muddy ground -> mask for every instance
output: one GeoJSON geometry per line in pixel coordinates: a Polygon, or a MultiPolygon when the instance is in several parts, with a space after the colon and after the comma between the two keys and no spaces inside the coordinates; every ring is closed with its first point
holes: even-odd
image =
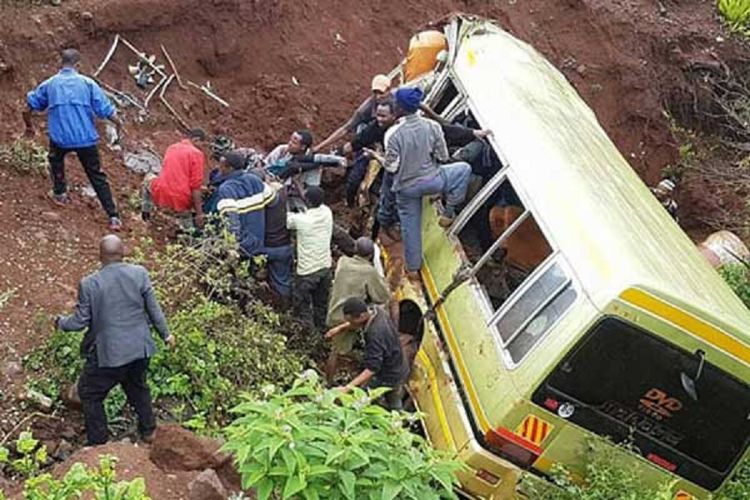
{"type": "MultiPolygon", "coordinates": [[[[239,144],[267,148],[285,141],[290,131],[304,125],[321,137],[333,130],[367,94],[371,75],[390,70],[403,57],[410,35],[453,10],[489,16],[515,35],[533,44],[561,69],[594,110],[608,133],[646,182],[656,183],[664,167],[678,160],[678,144],[663,113],[667,101],[687,88],[684,72],[694,65],[742,59],[747,50],[725,31],[715,13],[713,0],[375,0],[364,2],[333,0],[180,0],[65,0],[59,8],[19,1],[0,1],[0,143],[10,142],[24,130],[20,115],[25,92],[57,70],[58,49],[73,46],[83,53],[83,72],[92,73],[118,33],[149,53],[159,53],[160,44],[166,46],[184,79],[210,84],[231,105],[228,109],[198,93],[171,86],[168,96],[189,124],[232,135],[239,144]]],[[[48,200],[49,182],[44,176],[20,176],[0,171],[0,219],[4,228],[0,254],[0,291],[15,289],[15,296],[0,313],[0,360],[6,415],[0,418],[0,429],[7,433],[17,417],[6,412],[18,406],[14,399],[24,384],[15,364],[51,331],[44,317],[66,311],[73,305],[78,279],[96,265],[96,240],[106,232],[103,215],[95,201],[76,193],[71,206],[59,209],[48,200]]],[[[163,240],[161,228],[145,228],[127,201],[137,192],[141,178],[125,169],[118,154],[106,150],[105,162],[126,226],[125,237],[132,246],[144,234],[163,240]]],[[[150,147],[159,152],[180,136],[175,123],[160,105],[153,105],[146,121],[137,123],[135,111],[127,111],[125,148],[150,147]]],[[[100,78],[116,88],[135,92],[125,68],[134,61],[122,47],[100,78]]],[[[73,185],[86,186],[80,166],[70,157],[68,171],[73,185]]],[[[700,234],[701,225],[687,216],[685,227],[700,234]]],[[[41,129],[36,140],[45,143],[41,129]]]]}

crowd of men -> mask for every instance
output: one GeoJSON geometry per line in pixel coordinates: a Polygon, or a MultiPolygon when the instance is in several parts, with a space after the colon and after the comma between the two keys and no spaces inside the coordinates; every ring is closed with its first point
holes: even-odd
{"type": "MultiPolygon", "coordinates": [[[[403,242],[407,274],[418,281],[421,264],[421,214],[423,197],[440,195],[446,199],[440,225],[448,226],[466,195],[471,167],[467,162],[450,162],[444,126],[422,115],[422,90],[413,86],[392,91],[390,78],[380,74],[372,80],[372,95],[358,108],[351,119],[317,146],[309,129],[294,130],[287,141],[264,155],[248,148],[225,147],[208,155],[210,139],[201,128],[190,129],[182,140],[166,148],[160,172],[144,177],[142,196],[142,218],[148,222],[157,210],[171,214],[183,230],[199,234],[207,224],[220,224],[231,233],[243,258],[265,256],[269,285],[276,295],[310,326],[310,331],[331,341],[331,353],[323,371],[333,384],[341,359],[363,343],[362,371],[340,390],[347,391],[354,387],[390,387],[380,403],[390,409],[400,409],[409,366],[401,345],[378,247],[372,238],[360,237],[335,266],[331,246],[338,228],[320,185],[323,168],[346,168],[346,204],[352,206],[373,160],[383,168],[376,216],[380,230],[403,242]]],[[[75,313],[57,318],[56,327],[65,330],[88,330],[80,350],[87,362],[78,384],[90,445],[108,440],[103,402],[111,388],[120,383],[138,414],[141,437],[148,442],[155,426],[146,379],[148,360],[155,348],[150,332],[152,324],[169,346],[175,342],[156,299],[146,269],[123,262],[124,244],[116,235],[108,235],[100,243],[101,270],[81,280],[75,313]]],[[[95,81],[77,72],[81,55],[74,49],[62,51],[62,70],[27,94],[24,116],[28,135],[34,135],[32,112],[47,112],[53,202],[63,205],[69,202],[64,169],[65,155],[76,153],[108,217],[109,228],[117,232],[122,226],[106,174],[101,167],[95,119],[108,119],[121,126],[115,107],[95,81]]],[[[485,137],[485,131],[463,130],[468,140],[485,137]]]]}
{"type": "MultiPolygon", "coordinates": [[[[291,306],[296,317],[308,323],[311,334],[323,335],[332,345],[324,371],[329,382],[333,383],[341,361],[364,341],[361,372],[339,390],[348,391],[355,387],[390,387],[379,403],[390,409],[401,409],[409,362],[400,341],[392,293],[385,280],[379,249],[374,240],[380,234],[390,241],[402,241],[406,276],[419,282],[422,263],[422,213],[424,197],[442,197],[439,225],[448,228],[467,197],[471,178],[484,184],[501,166],[486,140],[490,131],[444,122],[423,103],[423,91],[417,87],[392,88],[391,78],[378,74],[372,81],[372,94],[338,130],[316,145],[311,131],[301,128],[266,155],[252,149],[234,147],[231,141],[208,154],[210,139],[199,127],[188,131],[183,139],[166,149],[160,171],[143,179],[142,218],[149,222],[157,209],[171,214],[183,230],[199,234],[207,224],[222,224],[232,235],[243,258],[265,257],[269,285],[284,306],[291,306]],[[346,168],[345,203],[352,207],[371,166],[381,167],[373,236],[358,238],[349,252],[334,264],[332,242],[340,231],[320,186],[324,168],[346,168]]],[[[114,385],[121,384],[139,417],[139,430],[144,441],[151,438],[155,425],[146,379],[148,360],[155,350],[150,331],[152,324],[169,346],[175,343],[155,296],[146,269],[123,262],[124,244],[117,236],[108,235],[100,243],[101,270],[81,280],[75,313],[57,318],[57,327],[64,330],[88,330],[80,349],[87,362],[78,384],[90,445],[108,440],[103,401],[114,385]]],[[[78,73],[79,53],[71,48],[62,52],[62,70],[27,94],[24,116],[28,135],[34,135],[31,112],[48,112],[49,158],[54,203],[69,203],[64,168],[65,155],[76,153],[108,217],[109,228],[117,232],[122,226],[107,178],[101,167],[95,118],[108,119],[121,126],[116,109],[95,81],[78,73]]],[[[662,181],[655,192],[672,215],[676,212],[671,181],[662,181]]],[[[512,194],[499,191],[495,203],[507,203],[512,194]]]]}

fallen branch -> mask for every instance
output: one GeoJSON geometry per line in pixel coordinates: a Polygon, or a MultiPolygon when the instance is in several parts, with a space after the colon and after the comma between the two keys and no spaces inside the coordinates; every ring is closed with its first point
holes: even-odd
{"type": "Polygon", "coordinates": [[[204,85],[198,85],[191,81],[187,81],[187,84],[201,91],[224,106],[226,107],[230,107],[229,103],[224,100],[218,96],[208,87],[204,85]]]}
{"type": "Polygon", "coordinates": [[[134,45],[124,38],[119,39],[133,52],[137,55],[140,60],[144,62],[148,65],[163,77],[166,77],[167,75],[162,68],[156,65],[148,59],[144,52],[139,51],[134,45]]]}
{"type": "Polygon", "coordinates": [[[93,75],[95,79],[102,71],[103,71],[104,67],[108,64],[112,57],[115,52],[120,40],[120,35],[116,34],[113,42],[106,56],[93,75]]]}
{"type": "Polygon", "coordinates": [[[164,45],[161,45],[161,49],[165,57],[171,68],[173,73],[176,77],[177,81],[179,87],[184,90],[188,90],[187,86],[182,83],[181,77],[171,57],[167,51],[164,45]]]}

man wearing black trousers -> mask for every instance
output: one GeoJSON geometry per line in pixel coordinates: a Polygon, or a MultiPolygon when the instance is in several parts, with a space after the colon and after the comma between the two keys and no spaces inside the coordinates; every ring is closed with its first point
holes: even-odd
{"type": "Polygon", "coordinates": [[[121,223],[106,174],[102,171],[99,151],[97,146],[99,138],[95,124],[95,118],[110,119],[120,128],[120,122],[116,115],[116,109],[95,81],[78,73],[77,69],[80,59],[80,53],[74,49],[62,50],[62,68],[58,73],[42,83],[35,89],[27,94],[26,102],[28,107],[23,114],[27,136],[35,135],[30,113],[47,111],[48,116],[49,154],[50,171],[53,184],[53,198],[57,204],[66,204],[68,200],[64,169],[64,157],[70,153],[76,153],[102,206],[109,218],[109,229],[116,231],[121,229],[121,223]]]}
{"type": "Polygon", "coordinates": [[[100,242],[100,257],[102,267],[99,271],[84,278],[79,285],[78,302],[74,315],[57,317],[56,326],[62,331],[79,331],[88,328],[81,346],[81,352],[86,361],[78,383],[78,389],[84,412],[88,445],[105,444],[108,438],[107,421],[103,403],[110,390],[119,383],[138,416],[138,429],[142,439],[149,443],[156,427],[146,378],[149,359],[157,351],[151,335],[151,323],[168,346],[174,346],[175,340],[168,330],[166,319],[156,299],[146,268],[123,262],[124,244],[116,235],[107,235],[100,242]]]}

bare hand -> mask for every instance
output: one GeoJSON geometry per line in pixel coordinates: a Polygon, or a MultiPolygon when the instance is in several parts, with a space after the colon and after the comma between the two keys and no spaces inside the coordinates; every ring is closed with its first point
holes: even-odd
{"type": "Polygon", "coordinates": [[[352,154],[353,150],[352,145],[351,143],[347,143],[343,146],[342,150],[345,155],[348,155],[352,154]]]}
{"type": "Polygon", "coordinates": [[[335,390],[335,391],[344,393],[348,393],[351,391],[351,387],[347,385],[348,386],[339,386],[333,389],[335,390]]]}
{"type": "Polygon", "coordinates": [[[325,333],[324,338],[324,339],[329,340],[336,336],[338,332],[337,329],[339,328],[335,327],[330,329],[325,333]]]}
{"type": "Polygon", "coordinates": [[[474,132],[474,136],[478,139],[483,139],[485,138],[493,135],[492,131],[488,129],[484,129],[480,130],[475,130],[474,132]]]}
{"type": "Polygon", "coordinates": [[[172,349],[175,347],[176,343],[176,339],[173,335],[169,335],[164,341],[167,348],[172,349]]]}
{"type": "Polygon", "coordinates": [[[375,151],[369,148],[363,148],[363,152],[364,156],[370,159],[374,158],[376,153],[375,152],[375,151]]]}

